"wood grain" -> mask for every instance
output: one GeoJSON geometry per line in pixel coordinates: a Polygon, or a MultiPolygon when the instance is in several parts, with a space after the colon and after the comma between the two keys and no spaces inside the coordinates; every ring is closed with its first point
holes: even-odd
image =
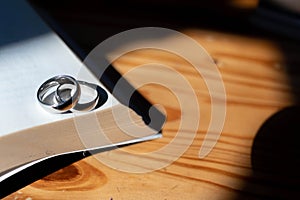
{"type": "MultiPolygon", "coordinates": [[[[153,50],[145,50],[128,53],[116,61],[115,65],[120,72],[124,74],[139,65],[154,62],[165,64],[181,73],[191,84],[196,94],[198,102],[201,108],[201,119],[197,134],[192,144],[182,156],[170,165],[159,170],[144,174],[137,174],[122,172],[111,168],[101,163],[93,157],[89,157],[54,173],[8,196],[4,200],[17,199],[33,200],[38,199],[107,199],[206,199],[262,199],[289,198],[293,195],[299,195],[299,176],[291,177],[269,173],[267,169],[258,173],[254,169],[251,161],[254,141],[258,131],[267,119],[282,108],[295,104],[294,94],[290,84],[283,53],[275,43],[266,39],[254,38],[225,33],[202,30],[190,29],[181,31],[193,38],[206,49],[215,61],[222,75],[226,90],[227,100],[227,111],[225,125],[220,138],[210,154],[203,159],[198,159],[198,153],[210,122],[211,104],[207,88],[201,76],[196,73],[192,66],[181,58],[170,53],[153,50]]],[[[139,88],[142,94],[154,104],[160,104],[167,114],[167,121],[163,129],[163,138],[127,147],[122,150],[129,152],[151,152],[161,148],[170,142],[175,136],[180,125],[181,112],[178,100],[168,88],[153,84],[149,84],[139,88]]],[[[135,85],[152,76],[163,76],[171,79],[172,75],[153,70],[154,71],[146,71],[138,76],[130,77],[130,82],[135,85]]],[[[178,90],[188,98],[191,94],[179,85],[175,85],[178,90]]],[[[186,129],[186,135],[194,131],[186,129]]],[[[193,116],[185,115],[187,117],[193,118],[193,116]]],[[[140,160],[136,160],[137,165],[140,160]]]]}

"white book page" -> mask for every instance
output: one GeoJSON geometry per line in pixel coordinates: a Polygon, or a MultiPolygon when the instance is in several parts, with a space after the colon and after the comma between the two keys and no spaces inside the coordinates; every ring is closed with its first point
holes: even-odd
{"type": "MultiPolygon", "coordinates": [[[[65,114],[56,114],[50,113],[42,108],[37,99],[37,92],[42,83],[51,78],[58,75],[69,75],[75,78],[92,83],[97,84],[107,91],[108,97],[107,102],[93,112],[97,112],[111,107],[120,103],[110,94],[98,80],[53,31],[49,29],[31,7],[23,0],[11,0],[9,1],[0,1],[0,138],[14,138],[5,136],[17,134],[22,130],[74,117],[73,113],[65,114]]],[[[67,146],[67,148],[55,149],[52,144],[56,145],[55,141],[48,145],[43,146],[43,142],[35,147],[28,151],[28,144],[34,144],[34,141],[15,143],[6,143],[3,148],[8,148],[8,153],[3,151],[1,155],[3,160],[9,156],[10,160],[0,166],[0,182],[29,167],[48,158],[73,152],[80,152],[86,150],[99,150],[103,151],[108,150],[117,145],[123,145],[158,138],[162,135],[149,127],[145,133],[141,132],[138,125],[135,130],[130,129],[133,135],[123,133],[120,129],[120,134],[113,143],[109,142],[106,138],[102,142],[103,135],[91,128],[92,137],[97,136],[99,140],[88,140],[93,143],[83,147],[83,143],[67,146]],[[50,149],[53,155],[44,154],[50,149]],[[134,136],[135,132],[140,133],[139,137],[134,136]],[[9,155],[14,153],[14,157],[9,155]]],[[[86,124],[82,124],[81,128],[86,128],[86,124]]],[[[94,128],[98,128],[97,121],[94,128]]]]}
{"type": "MultiPolygon", "coordinates": [[[[70,75],[76,78],[79,76],[81,80],[95,83],[103,87],[101,84],[69,49],[60,38],[47,27],[38,16],[26,2],[18,0],[0,2],[0,16],[3,20],[0,20],[0,95],[0,137],[24,129],[68,118],[73,117],[73,113],[67,114],[57,114],[49,113],[40,106],[37,99],[37,90],[43,82],[52,77],[58,75],[70,75]]],[[[112,106],[116,101],[109,92],[108,101],[99,109],[105,109],[112,106]]]]}

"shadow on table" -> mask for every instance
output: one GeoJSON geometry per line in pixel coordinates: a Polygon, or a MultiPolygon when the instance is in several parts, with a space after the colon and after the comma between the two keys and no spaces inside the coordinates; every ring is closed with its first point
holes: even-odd
{"type": "Polygon", "coordinates": [[[300,48],[300,15],[293,13],[281,8],[274,6],[267,1],[261,1],[256,14],[254,24],[254,28],[256,28],[264,34],[274,40],[274,43],[278,45],[284,57],[284,71],[287,75],[294,101],[294,106],[287,107],[277,112],[264,122],[257,133],[253,142],[251,157],[252,169],[252,173],[248,178],[244,185],[240,194],[237,199],[249,198],[258,199],[293,199],[300,196],[300,105],[299,81],[300,79],[300,60],[299,56],[300,48]]]}
{"type": "Polygon", "coordinates": [[[251,158],[252,168],[252,174],[247,178],[236,199],[292,199],[300,195],[300,150],[299,146],[300,136],[300,128],[299,124],[300,107],[295,106],[284,109],[271,116],[260,128],[253,142],[251,158]]]}

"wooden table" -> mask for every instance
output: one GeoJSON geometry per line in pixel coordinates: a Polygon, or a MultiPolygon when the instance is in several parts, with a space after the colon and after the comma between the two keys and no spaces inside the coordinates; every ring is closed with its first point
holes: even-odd
{"type": "MultiPolygon", "coordinates": [[[[119,71],[123,74],[140,65],[152,62],[159,62],[179,71],[191,84],[196,94],[201,109],[200,113],[201,118],[197,134],[192,143],[187,150],[180,158],[164,168],[148,173],[137,174],[118,171],[103,164],[93,157],[86,158],[56,172],[10,195],[4,199],[24,199],[28,200],[43,199],[104,199],[108,200],[127,199],[273,199],[281,198],[286,199],[300,195],[299,164],[299,149],[297,145],[299,137],[297,123],[299,107],[286,108],[297,104],[297,80],[299,73],[298,66],[300,62],[298,54],[299,47],[297,43],[269,39],[265,37],[251,36],[199,28],[183,28],[179,30],[194,39],[203,46],[215,61],[222,76],[226,90],[227,100],[226,104],[227,112],[223,131],[217,143],[209,155],[201,159],[197,156],[210,122],[211,109],[210,96],[201,76],[197,74],[194,68],[183,59],[166,52],[151,50],[143,50],[129,53],[117,60],[114,64],[119,71]]],[[[142,86],[139,90],[151,103],[162,105],[167,115],[167,121],[163,129],[163,138],[127,147],[123,149],[132,152],[150,152],[158,149],[172,141],[179,127],[181,115],[194,118],[186,113],[182,113],[177,99],[168,88],[153,84],[142,86]]],[[[129,80],[133,85],[137,85],[150,76],[163,76],[171,78],[168,73],[163,74],[154,70],[147,73],[141,73],[139,77],[130,77],[129,80]]],[[[191,95],[179,85],[173,85],[181,89],[182,94],[191,95]]],[[[188,134],[194,130],[184,130],[188,134]]]]}

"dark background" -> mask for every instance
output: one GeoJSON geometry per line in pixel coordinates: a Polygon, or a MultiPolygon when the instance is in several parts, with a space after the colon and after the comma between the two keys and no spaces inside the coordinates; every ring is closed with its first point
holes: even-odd
{"type": "MultiPolygon", "coordinates": [[[[175,29],[179,30],[185,28],[194,28],[192,27],[227,31],[241,34],[254,35],[265,37],[274,37],[274,31],[272,34],[268,31],[258,26],[253,22],[251,22],[251,18],[258,15],[256,9],[260,3],[269,6],[265,1],[262,3],[255,0],[241,1],[225,0],[196,1],[198,0],[175,1],[167,0],[162,1],[154,0],[144,0],[140,1],[134,0],[126,0],[120,1],[110,0],[104,0],[100,1],[94,0],[66,0],[62,1],[40,0],[30,0],[31,3],[41,15],[72,47],[77,45],[79,51],[87,52],[102,41],[110,36],[129,29],[148,26],[155,26],[175,29]]],[[[275,32],[276,36],[280,35],[275,32]]]]}

